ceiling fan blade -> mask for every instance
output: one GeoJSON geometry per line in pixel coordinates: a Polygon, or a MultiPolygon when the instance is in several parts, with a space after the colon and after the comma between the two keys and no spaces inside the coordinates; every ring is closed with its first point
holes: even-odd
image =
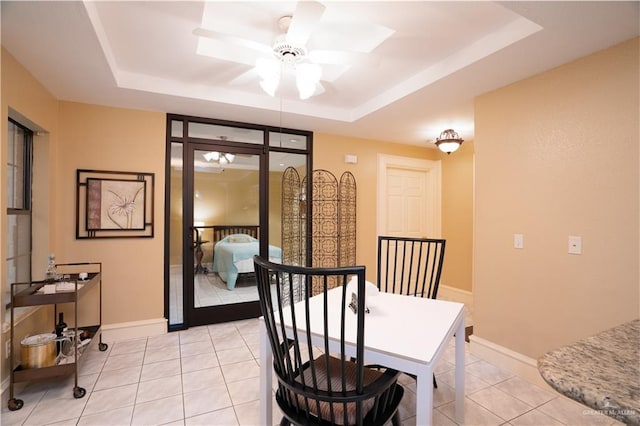
{"type": "Polygon", "coordinates": [[[248,39],[242,38],[203,28],[195,28],[192,33],[198,36],[220,41],[226,43],[234,44],[261,52],[271,54],[273,53],[271,46],[248,39]]]}
{"type": "Polygon", "coordinates": [[[206,56],[224,61],[233,62],[246,65],[250,67],[255,66],[257,56],[256,51],[251,49],[242,47],[228,43],[225,43],[219,40],[202,37],[198,40],[196,54],[206,56]]]}
{"type": "Polygon", "coordinates": [[[228,83],[231,85],[244,85],[257,82],[259,77],[257,70],[254,68],[250,68],[250,69],[234,78],[228,83]]]}
{"type": "Polygon", "coordinates": [[[286,41],[298,46],[304,46],[307,42],[311,34],[321,18],[325,10],[325,6],[315,1],[306,1],[302,0],[297,3],[295,11],[294,11],[290,25],[286,35],[286,41]]]}
{"type": "Polygon", "coordinates": [[[332,50],[313,50],[308,52],[308,56],[311,61],[321,64],[342,65],[358,65],[375,66],[379,65],[379,57],[374,54],[370,54],[359,52],[355,52],[332,50]]]}
{"type": "Polygon", "coordinates": [[[317,96],[324,93],[325,92],[325,88],[321,82],[317,82],[316,84],[315,91],[313,96],[317,96]]]}

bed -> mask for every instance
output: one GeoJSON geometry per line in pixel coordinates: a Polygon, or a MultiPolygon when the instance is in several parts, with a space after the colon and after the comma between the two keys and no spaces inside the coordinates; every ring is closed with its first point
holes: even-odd
{"type": "MultiPolygon", "coordinates": [[[[213,272],[216,272],[226,284],[229,290],[234,290],[239,274],[254,273],[253,256],[259,253],[259,227],[255,225],[224,225],[224,226],[213,226],[214,249],[213,264],[213,272]]],[[[269,257],[271,261],[277,262],[281,262],[282,253],[281,248],[275,246],[269,245],[269,257]]]]}

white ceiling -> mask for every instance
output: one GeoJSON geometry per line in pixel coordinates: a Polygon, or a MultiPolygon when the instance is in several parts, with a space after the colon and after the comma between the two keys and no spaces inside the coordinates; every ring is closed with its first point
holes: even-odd
{"type": "Polygon", "coordinates": [[[318,23],[311,30],[307,48],[356,52],[367,60],[346,65],[323,65],[323,93],[300,102],[285,77],[275,98],[263,92],[251,70],[256,51],[235,44],[239,38],[271,46],[279,32],[278,19],[286,14],[296,16],[296,2],[238,2],[134,1],[61,2],[1,1],[2,45],[59,99],[89,103],[168,112],[300,129],[426,146],[444,129],[454,127],[464,139],[473,139],[473,97],[549,69],[639,35],[640,2],[542,2],[322,1],[325,8],[318,23]],[[227,37],[225,43],[195,36],[194,29],[205,28],[227,37]]]}

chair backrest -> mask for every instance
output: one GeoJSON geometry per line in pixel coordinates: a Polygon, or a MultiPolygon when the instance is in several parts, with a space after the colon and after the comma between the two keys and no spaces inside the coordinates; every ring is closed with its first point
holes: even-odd
{"type": "Polygon", "coordinates": [[[290,420],[297,424],[362,424],[384,412],[386,400],[391,399],[387,393],[384,401],[378,401],[379,388],[372,393],[371,386],[366,386],[382,373],[364,367],[364,342],[365,310],[364,297],[359,297],[352,310],[352,294],[365,295],[365,266],[333,268],[313,268],[272,263],[259,256],[254,256],[254,264],[261,308],[273,355],[273,366],[278,383],[276,399],[281,409],[290,420]],[[313,298],[311,284],[321,285],[322,292],[313,298]],[[332,282],[339,284],[331,290],[332,282]]]}
{"type": "Polygon", "coordinates": [[[381,291],[436,299],[442,270],[446,241],[442,239],[414,238],[404,237],[378,236],[377,286],[381,291]]]}

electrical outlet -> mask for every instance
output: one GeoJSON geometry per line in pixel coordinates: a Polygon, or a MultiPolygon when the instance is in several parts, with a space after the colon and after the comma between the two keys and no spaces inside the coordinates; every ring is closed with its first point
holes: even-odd
{"type": "Polygon", "coordinates": [[[579,255],[582,254],[582,237],[580,236],[569,236],[568,239],[568,253],[571,254],[575,254],[579,255]]]}

